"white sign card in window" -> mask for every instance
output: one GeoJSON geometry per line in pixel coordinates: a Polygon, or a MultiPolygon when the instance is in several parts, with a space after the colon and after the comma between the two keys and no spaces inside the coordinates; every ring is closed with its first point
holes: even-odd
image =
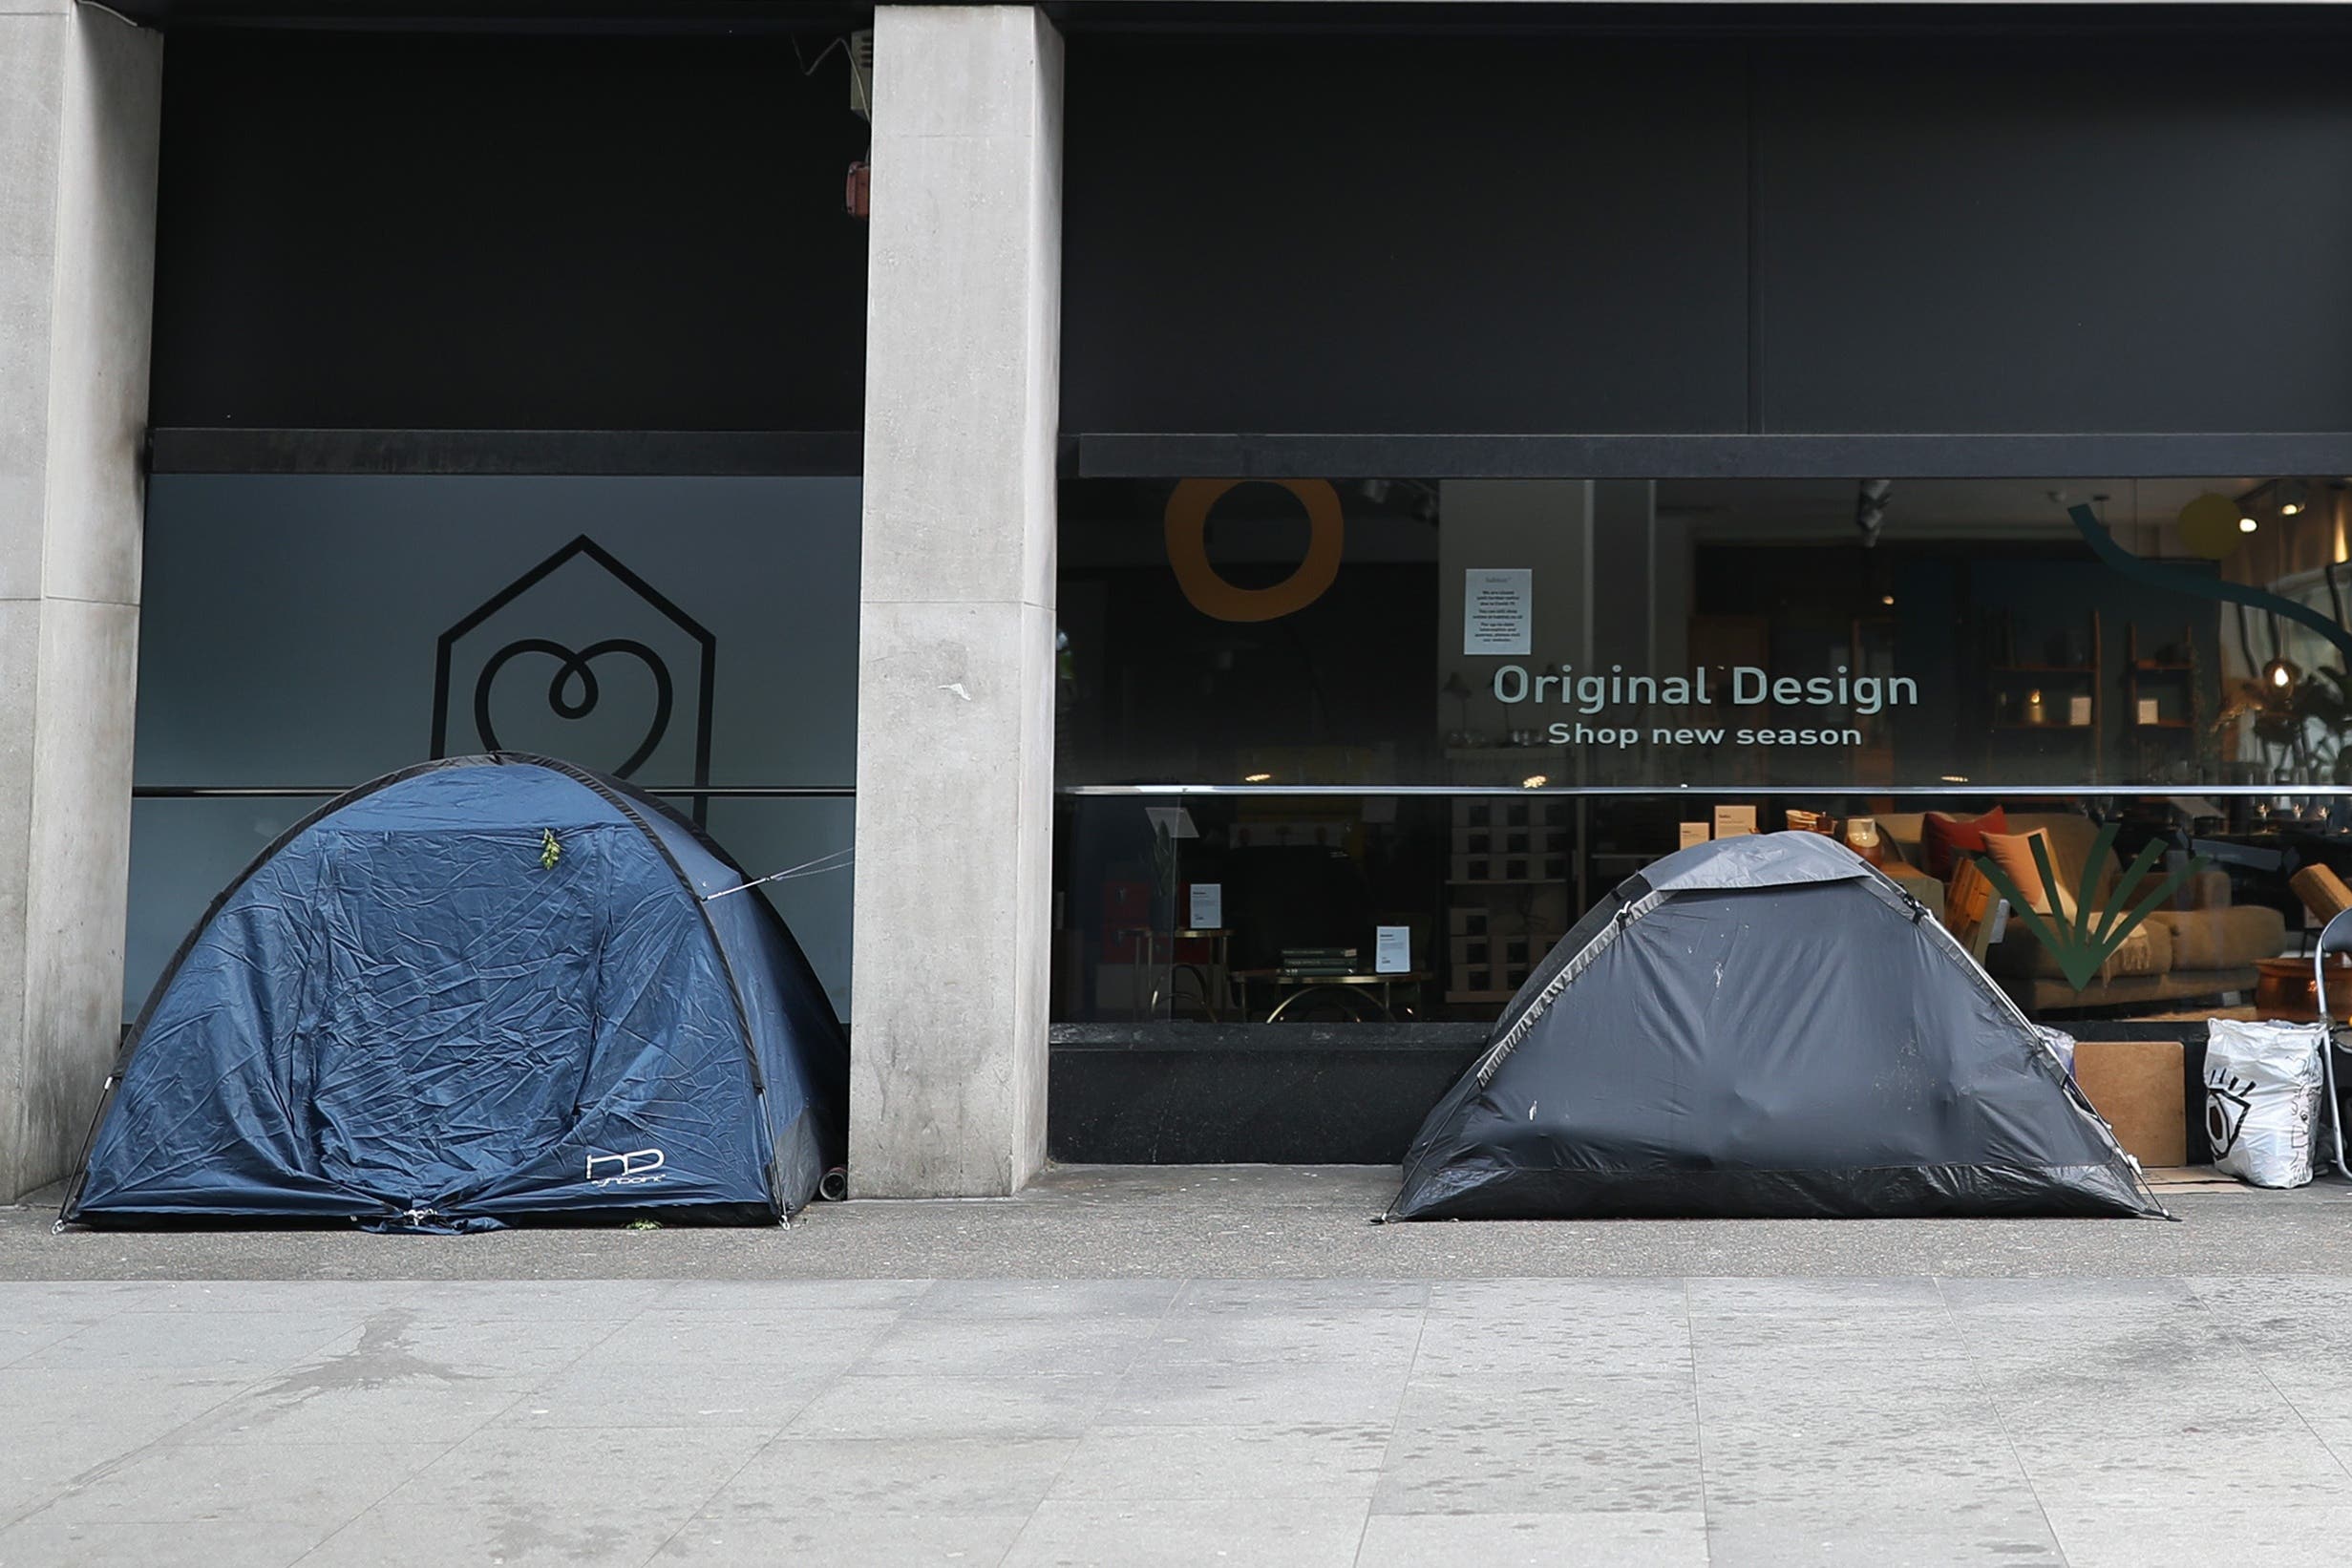
{"type": "Polygon", "coordinates": [[[1463,654],[1470,655],[1526,655],[1532,652],[1532,568],[1470,568],[1465,571],[1463,654]]]}
{"type": "Polygon", "coordinates": [[[1410,969],[1410,935],[1409,925],[1382,925],[1376,927],[1375,957],[1375,972],[1383,974],[1408,973],[1410,969]]]}
{"type": "Polygon", "coordinates": [[[1221,882],[1195,882],[1190,885],[1189,909],[1189,928],[1198,930],[1214,930],[1221,927],[1221,882]]]}

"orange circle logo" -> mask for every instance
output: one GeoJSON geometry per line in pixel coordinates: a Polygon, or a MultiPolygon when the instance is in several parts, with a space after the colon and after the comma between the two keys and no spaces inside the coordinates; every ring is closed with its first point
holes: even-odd
{"type": "Polygon", "coordinates": [[[1334,583],[1343,554],[1345,523],[1338,493],[1327,480],[1270,480],[1297,497],[1305,508],[1310,529],[1308,547],[1298,567],[1285,580],[1265,588],[1241,588],[1222,578],[1206,557],[1205,530],[1211,507],[1225,494],[1247,479],[1187,479],[1179,482],[1166,504],[1165,534],[1169,562],[1187,600],[1206,616],[1236,623],[1264,622],[1292,614],[1318,600],[1334,583]]]}

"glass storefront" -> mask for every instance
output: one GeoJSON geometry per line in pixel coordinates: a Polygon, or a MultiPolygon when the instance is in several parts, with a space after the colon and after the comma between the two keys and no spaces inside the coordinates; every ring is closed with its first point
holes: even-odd
{"type": "Polygon", "coordinates": [[[629,778],[692,814],[755,876],[814,862],[836,869],[765,886],[846,1017],[850,970],[850,875],[855,760],[859,482],[854,478],[166,476],[151,484],[145,549],[125,1010],[129,1018],[209,900],[278,835],[337,791],[429,757],[502,749],[551,754],[629,778]]]}
{"type": "Polygon", "coordinates": [[[2337,828],[2352,825],[2352,713],[2342,606],[2348,492],[2334,477],[1839,480],[1070,479],[1062,490],[1057,1018],[1368,1021],[1489,1018],[1567,927],[1615,883],[1695,837],[1798,827],[1835,834],[1903,884],[2039,1016],[2162,1016],[2254,991],[2266,961],[2296,950],[2315,894],[2299,871],[2338,865],[2337,828]]]}

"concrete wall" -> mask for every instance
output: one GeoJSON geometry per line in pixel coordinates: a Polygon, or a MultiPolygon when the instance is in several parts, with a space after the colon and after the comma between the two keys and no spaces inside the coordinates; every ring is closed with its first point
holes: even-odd
{"type": "Polygon", "coordinates": [[[863,514],[850,1181],[858,1196],[990,1195],[1015,1192],[1044,1160],[1051,812],[1060,249],[1061,38],[1031,7],[882,7],[877,12],[863,514]]]}
{"type": "Polygon", "coordinates": [[[53,0],[11,0],[0,9],[0,1199],[62,1177],[77,1153],[117,1042],[128,840],[141,505],[138,456],[145,425],[161,40],[103,11],[53,0]]]}

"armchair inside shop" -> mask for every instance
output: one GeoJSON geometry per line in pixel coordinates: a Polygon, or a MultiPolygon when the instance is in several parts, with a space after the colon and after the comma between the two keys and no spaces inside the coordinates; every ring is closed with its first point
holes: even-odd
{"type": "Polygon", "coordinates": [[[1619,881],[1696,840],[1790,830],[1830,834],[1948,926],[2025,1015],[2103,1047],[2090,1055],[2151,1164],[2200,1158],[2202,1032],[2209,1018],[2311,1018],[2309,943],[2352,895],[2352,641],[2343,595],[2352,494],[2337,477],[2214,476],[2179,478],[1068,479],[1062,495],[1052,1154],[1075,1161],[1390,1161],[1553,944],[1619,881]]]}

